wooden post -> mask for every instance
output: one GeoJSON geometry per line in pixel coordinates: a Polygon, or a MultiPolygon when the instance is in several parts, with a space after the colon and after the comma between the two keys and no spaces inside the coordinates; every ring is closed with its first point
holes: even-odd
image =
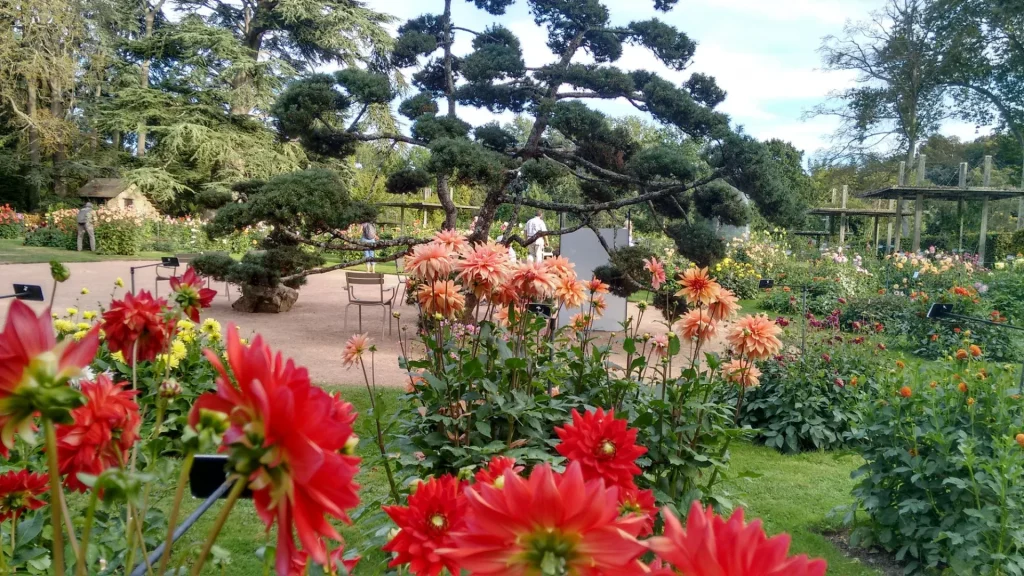
{"type": "Polygon", "coordinates": [[[901,243],[903,224],[903,199],[902,194],[896,197],[895,206],[896,211],[895,218],[895,238],[894,253],[900,252],[901,248],[901,243]]]}
{"type": "MultiPolygon", "coordinates": [[[[964,198],[962,194],[958,199],[957,208],[959,228],[958,253],[963,253],[964,215],[964,198]]],[[[959,182],[958,184],[961,189],[965,189],[967,186],[967,176],[968,164],[964,162],[959,165],[959,182]]]]}
{"type": "MultiPolygon", "coordinates": [[[[916,253],[920,252],[920,244],[924,198],[923,194],[919,192],[915,198],[914,227],[913,234],[912,251],[916,253]]],[[[915,186],[923,186],[925,182],[926,154],[919,154],[919,161],[915,181],[915,186]]]]}
{"type": "MultiPolygon", "coordinates": [[[[840,214],[840,218],[839,243],[841,247],[845,245],[846,230],[847,224],[847,217],[845,212],[840,214]]],[[[848,185],[843,185],[842,190],[841,208],[845,210],[847,208],[848,192],[848,185]]]]}
{"type": "MultiPolygon", "coordinates": [[[[981,223],[981,227],[979,237],[979,247],[978,252],[980,265],[984,265],[986,261],[986,249],[988,225],[989,199],[987,195],[983,197],[981,223]]],[[[984,160],[983,177],[983,187],[988,188],[991,182],[992,156],[985,156],[984,160]]]]}
{"type": "Polygon", "coordinates": [[[923,186],[925,183],[926,155],[924,154],[919,154],[918,168],[915,177],[915,185],[919,186],[923,186]]]}
{"type": "Polygon", "coordinates": [[[401,207],[400,208],[400,235],[404,237],[405,236],[404,217],[405,207],[403,206],[401,207]]]}
{"type": "Polygon", "coordinates": [[[898,186],[905,186],[905,180],[906,162],[902,160],[899,164],[898,186]]]}
{"type": "MultiPolygon", "coordinates": [[[[422,211],[422,225],[425,230],[428,223],[428,212],[425,207],[422,211]]],[[[423,194],[423,201],[425,205],[429,198],[431,192],[431,188],[425,188],[423,194]]]]}
{"type": "Polygon", "coordinates": [[[873,237],[873,252],[876,256],[878,255],[879,233],[879,216],[874,216],[873,237]]]}
{"type": "MultiPolygon", "coordinates": [[[[894,221],[892,217],[887,217],[887,229],[886,244],[883,253],[889,253],[890,247],[892,245],[893,237],[893,223],[894,221]]],[[[895,200],[889,200],[888,204],[890,210],[895,210],[895,200]]]]}

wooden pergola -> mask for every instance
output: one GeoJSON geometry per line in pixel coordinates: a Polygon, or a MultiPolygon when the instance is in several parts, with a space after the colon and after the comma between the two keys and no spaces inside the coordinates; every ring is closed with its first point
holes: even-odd
{"type": "MultiPolygon", "coordinates": [[[[833,206],[820,207],[809,210],[806,214],[825,216],[829,221],[828,230],[824,234],[814,231],[797,234],[812,236],[831,235],[831,226],[832,218],[839,217],[839,244],[844,246],[848,219],[852,216],[865,216],[874,218],[874,241],[877,248],[879,237],[879,219],[893,217],[897,214],[894,208],[887,209],[877,208],[851,208],[847,206],[849,191],[848,185],[842,187],[841,205],[837,207],[833,206]]],[[[832,203],[836,201],[834,188],[832,203]]]]}
{"type": "Polygon", "coordinates": [[[903,207],[904,200],[909,197],[915,198],[913,215],[914,219],[912,249],[915,253],[920,251],[923,204],[925,199],[949,201],[957,201],[960,224],[959,231],[959,250],[963,250],[964,202],[981,200],[982,204],[982,213],[980,229],[978,254],[981,262],[985,262],[985,256],[988,225],[989,203],[990,199],[1010,199],[1024,196],[1024,189],[1003,189],[991,187],[992,156],[985,156],[983,168],[983,183],[981,187],[967,185],[967,163],[961,163],[959,167],[959,186],[938,186],[926,184],[924,178],[926,163],[926,156],[922,154],[919,158],[915,185],[906,185],[905,181],[906,163],[901,161],[899,169],[899,184],[892,186],[860,194],[859,198],[882,200],[889,200],[891,206],[895,204],[896,233],[894,251],[899,253],[901,243],[903,207]]]}
{"type": "MultiPolygon", "coordinates": [[[[406,209],[413,210],[418,210],[422,212],[423,224],[426,226],[428,212],[445,209],[440,203],[418,202],[392,202],[390,203],[378,203],[377,206],[388,207],[395,207],[399,208],[399,221],[400,233],[404,235],[405,217],[405,213],[406,209]]],[[[479,207],[466,205],[455,205],[456,209],[462,211],[475,212],[479,211],[479,207]]]]}

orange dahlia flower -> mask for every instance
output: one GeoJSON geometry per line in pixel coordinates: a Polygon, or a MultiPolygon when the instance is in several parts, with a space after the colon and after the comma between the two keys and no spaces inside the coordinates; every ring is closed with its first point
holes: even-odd
{"type": "Polygon", "coordinates": [[[702,308],[696,308],[689,311],[672,325],[672,329],[681,339],[694,342],[701,341],[705,341],[713,336],[716,331],[716,325],[710,314],[702,308]]]}
{"type": "Polygon", "coordinates": [[[758,367],[754,365],[752,361],[743,361],[738,359],[734,359],[722,365],[722,371],[727,381],[739,384],[745,387],[756,387],[760,383],[759,379],[762,374],[758,367]]]}
{"type": "Polygon", "coordinates": [[[684,296],[687,301],[691,304],[696,304],[701,303],[706,304],[714,300],[721,288],[719,284],[709,276],[707,268],[688,268],[680,277],[680,282],[683,288],[676,293],[676,296],[684,296]]]}
{"type": "Polygon", "coordinates": [[[422,309],[428,314],[440,314],[447,318],[453,318],[465,309],[465,297],[461,292],[462,287],[451,280],[440,280],[432,283],[421,285],[418,289],[416,295],[422,309]]]}
{"type": "Polygon", "coordinates": [[[437,552],[455,561],[467,572],[476,576],[524,576],[543,573],[553,562],[568,574],[589,575],[637,575],[644,571],[638,559],[647,548],[635,539],[643,529],[644,519],[634,515],[619,517],[618,489],[606,487],[601,480],[585,481],[579,462],[572,462],[563,475],[553,472],[549,463],[535,467],[527,480],[508,470],[504,471],[504,488],[479,483],[465,491],[469,506],[465,528],[453,534],[454,546],[437,552]]]}
{"type": "Polygon", "coordinates": [[[591,292],[593,294],[607,294],[609,291],[609,285],[598,279],[594,277],[587,283],[587,287],[591,292]]]}
{"type": "Polygon", "coordinates": [[[604,411],[601,407],[581,415],[576,409],[572,410],[572,423],[561,427],[555,427],[555,431],[561,441],[556,447],[556,451],[570,461],[579,463],[585,480],[602,479],[609,486],[617,486],[621,488],[636,488],[634,477],[642,472],[634,461],[647,452],[646,448],[636,444],[637,430],[629,427],[626,420],[615,418],[614,410],[604,411]]]}
{"type": "Polygon", "coordinates": [[[444,230],[437,233],[431,242],[444,246],[450,253],[458,253],[465,249],[468,245],[465,237],[455,230],[444,230]]]}
{"type": "Polygon", "coordinates": [[[543,300],[552,296],[556,288],[555,277],[541,262],[521,262],[513,270],[508,282],[509,288],[518,294],[519,298],[534,302],[543,300]]]}
{"type": "MultiPolygon", "coordinates": [[[[687,576],[744,576],[755,574],[770,576],[825,576],[827,565],[823,559],[810,560],[806,555],[788,557],[790,538],[786,533],[768,539],[758,519],[748,524],[744,520],[743,509],[738,509],[727,521],[715,515],[710,507],[704,510],[698,501],[693,501],[685,529],[669,508],[662,509],[665,526],[664,534],[647,540],[649,547],[659,558],[687,576]]],[[[658,575],[668,575],[677,573],[672,571],[660,571],[658,575]]]]}
{"type": "Polygon", "coordinates": [[[369,349],[371,341],[367,334],[354,334],[347,340],[343,348],[342,355],[342,359],[344,367],[350,367],[359,362],[365,352],[369,349]]]}
{"type": "Polygon", "coordinates": [[[592,311],[595,317],[600,318],[604,314],[607,309],[607,304],[605,299],[603,295],[597,294],[592,295],[591,304],[592,311]]]}
{"type": "Polygon", "coordinates": [[[730,289],[721,288],[716,296],[708,304],[708,310],[715,321],[728,319],[736,315],[740,308],[737,297],[730,289]]]}
{"type": "Polygon", "coordinates": [[[970,355],[976,358],[982,356],[982,349],[978,345],[972,344],[969,347],[970,355]]]}
{"type": "Polygon", "coordinates": [[[557,257],[549,258],[543,261],[543,265],[547,268],[549,272],[560,278],[567,278],[576,279],[575,264],[571,263],[567,258],[558,255],[557,257]]]}
{"type": "Polygon", "coordinates": [[[666,282],[666,275],[663,263],[658,260],[656,256],[649,259],[644,259],[644,269],[648,271],[651,275],[651,283],[652,287],[655,291],[659,289],[661,285],[666,282]]]}
{"type": "Polygon", "coordinates": [[[456,277],[458,281],[470,288],[478,297],[486,296],[497,289],[508,277],[510,273],[510,268],[507,250],[492,242],[484,244],[479,244],[465,254],[464,258],[455,261],[453,267],[458,273],[456,277]]]}
{"type": "Polygon", "coordinates": [[[669,355],[669,334],[659,334],[653,337],[652,342],[654,353],[660,357],[664,358],[669,355]]]}
{"type": "Polygon", "coordinates": [[[348,510],[359,504],[358,485],[354,482],[360,458],[344,453],[353,435],[352,427],[356,416],[351,405],[311,384],[307,370],[273,352],[258,335],[249,346],[243,345],[236,329],[232,325],[227,331],[227,360],[231,370],[231,376],[217,354],[209,350],[204,353],[218,374],[216,391],[200,395],[189,414],[189,425],[196,427],[204,413],[221,413],[230,426],[223,436],[221,451],[228,454],[228,469],[241,474],[251,490],[257,514],[269,530],[277,523],[276,567],[279,574],[287,574],[293,559],[308,554],[317,565],[329,562],[324,538],[341,541],[341,536],[327,519],[334,518],[349,523],[348,510]],[[302,545],[302,551],[296,549],[295,536],[302,545]]]}
{"type": "Polygon", "coordinates": [[[956,359],[961,360],[966,360],[968,357],[968,352],[965,350],[961,348],[956,351],[955,354],[956,359]]]}
{"type": "Polygon", "coordinates": [[[749,315],[739,319],[728,336],[728,342],[736,353],[754,359],[762,359],[777,354],[782,344],[778,337],[782,330],[766,315],[760,314],[758,315],[749,315]]]}
{"type": "Polygon", "coordinates": [[[455,559],[439,555],[436,550],[454,545],[451,533],[464,529],[467,504],[463,492],[464,484],[453,476],[447,474],[419,484],[416,489],[409,497],[407,506],[382,506],[400,530],[382,549],[396,555],[388,564],[393,568],[408,564],[408,572],[414,575],[436,576],[445,568],[449,574],[460,574],[460,567],[455,559]]]}
{"type": "Polygon", "coordinates": [[[430,243],[413,247],[405,267],[414,278],[427,282],[446,277],[450,274],[453,268],[453,263],[450,257],[451,253],[447,247],[442,244],[434,243],[430,243]]]}
{"type": "Polygon", "coordinates": [[[585,284],[574,277],[562,276],[558,278],[554,294],[557,299],[567,308],[578,308],[582,306],[586,297],[585,284]]]}

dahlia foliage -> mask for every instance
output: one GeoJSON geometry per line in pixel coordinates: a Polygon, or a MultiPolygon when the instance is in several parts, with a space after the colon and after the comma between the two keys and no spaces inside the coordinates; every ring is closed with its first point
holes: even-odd
{"type": "Polygon", "coordinates": [[[741,509],[726,521],[694,501],[685,530],[668,507],[662,513],[666,533],[644,540],[653,533],[657,512],[652,492],[635,488],[639,470],[634,461],[647,451],[633,442],[638,432],[613,414],[599,409],[582,415],[573,412],[573,422],[555,430],[562,441],[555,449],[569,461],[564,472],[556,472],[549,463],[536,466],[528,474],[509,457],[497,456],[477,470],[471,483],[447,475],[416,484],[406,506],[384,507],[398,528],[384,549],[393,554],[389,567],[403,567],[415,576],[436,576],[446,570],[449,575],[580,575],[607,576],[632,574],[734,576],[823,576],[825,561],[788,556],[789,536],[767,538],[758,521],[746,525],[741,509]],[[643,558],[653,551],[656,560],[646,565],[643,558]]]}

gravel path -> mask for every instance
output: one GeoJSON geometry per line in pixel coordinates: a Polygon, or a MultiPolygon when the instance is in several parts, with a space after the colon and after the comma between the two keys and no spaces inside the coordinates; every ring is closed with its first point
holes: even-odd
{"type": "MultiPolygon", "coordinates": [[[[232,310],[222,283],[211,286],[219,291],[210,310],[204,312],[204,317],[213,317],[227,327],[228,323],[236,323],[245,335],[261,333],[270,345],[309,369],[312,378],[316,383],[336,385],[363,385],[362,371],[343,368],[340,359],[341,349],[346,339],[358,329],[356,306],[351,307],[347,331],[344,326],[347,299],[344,288],[344,271],[309,276],[308,284],[300,289],[298,301],[290,312],[279,314],[244,314],[232,310]]],[[[72,273],[71,279],[58,288],[55,303],[57,311],[72,306],[85,310],[94,310],[109,303],[116,277],[122,278],[127,288],[116,291],[119,298],[128,289],[131,266],[141,264],[137,261],[106,261],[93,263],[72,263],[67,265],[72,273]],[[83,287],[90,291],[86,296],[80,293],[83,287]]],[[[404,374],[396,362],[400,353],[396,325],[394,334],[381,337],[382,311],[368,308],[363,311],[363,330],[369,333],[378,349],[375,358],[377,383],[384,386],[404,386],[404,374]]],[[[0,264],[0,293],[9,292],[11,283],[40,284],[48,300],[52,284],[48,264],[0,264]]],[[[666,331],[657,311],[649,308],[642,323],[642,330],[654,334],[666,331]]],[[[137,289],[154,290],[155,268],[136,270],[135,278],[137,289]]],[[[403,304],[396,309],[402,313],[403,325],[411,328],[416,309],[403,304]]],[[[719,328],[719,336],[705,349],[712,351],[722,350],[721,336],[726,330],[725,326],[719,328]]],[[[0,323],[6,319],[8,305],[0,302],[0,323]]],[[[613,333],[599,333],[598,342],[606,342],[608,337],[621,336],[613,333]]],[[[397,285],[397,277],[389,274],[386,278],[387,287],[397,285]]],[[[164,296],[168,291],[167,282],[161,282],[159,289],[164,296]]],[[[33,307],[40,311],[47,304],[32,302],[33,307]]],[[[237,299],[238,291],[233,286],[230,297],[237,299]]],[[[635,306],[630,304],[630,314],[637,315],[635,306]]],[[[412,354],[422,354],[422,347],[417,347],[412,354]]],[[[613,360],[623,361],[623,356],[617,355],[613,360]]]]}

